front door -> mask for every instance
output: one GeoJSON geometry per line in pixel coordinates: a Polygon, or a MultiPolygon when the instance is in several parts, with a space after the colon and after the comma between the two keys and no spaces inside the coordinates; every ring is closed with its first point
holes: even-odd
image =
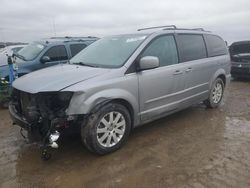
{"type": "Polygon", "coordinates": [[[44,63],[40,62],[37,67],[34,68],[39,69],[40,69],[51,66],[63,63],[66,63],[68,60],[69,59],[68,56],[66,49],[64,45],[57,45],[59,46],[54,46],[47,50],[42,57],[47,56],[49,57],[50,61],[44,63]]]}
{"type": "Polygon", "coordinates": [[[184,87],[184,82],[183,77],[184,71],[182,65],[178,63],[178,56],[175,39],[173,35],[165,35],[163,36],[157,37],[151,41],[149,45],[145,49],[140,56],[140,58],[147,56],[155,56],[159,58],[160,63],[160,67],[153,69],[149,70],[145,70],[138,73],[139,87],[140,110],[141,120],[143,122],[152,121],[150,120],[156,119],[178,108],[178,104],[181,99],[181,95],[180,94],[184,87]]]}

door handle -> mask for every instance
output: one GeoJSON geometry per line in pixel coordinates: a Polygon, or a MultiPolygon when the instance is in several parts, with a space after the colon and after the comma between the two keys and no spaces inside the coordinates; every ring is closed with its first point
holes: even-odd
{"type": "Polygon", "coordinates": [[[186,72],[187,72],[187,73],[192,71],[192,68],[188,68],[184,71],[186,72]]]}
{"type": "Polygon", "coordinates": [[[174,75],[178,75],[183,74],[183,72],[179,70],[177,70],[172,74],[174,75]]]}

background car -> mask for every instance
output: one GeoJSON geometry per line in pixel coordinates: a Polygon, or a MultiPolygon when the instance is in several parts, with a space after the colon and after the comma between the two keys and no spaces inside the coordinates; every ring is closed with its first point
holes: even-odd
{"type": "Polygon", "coordinates": [[[0,49],[0,66],[8,64],[7,63],[7,56],[5,55],[12,56],[13,53],[17,53],[19,51],[24,47],[27,45],[14,45],[12,46],[8,46],[4,48],[0,49]]]}
{"type": "MultiPolygon", "coordinates": [[[[18,69],[18,75],[19,77],[36,70],[55,65],[61,63],[66,63],[70,58],[74,56],[83,49],[98,39],[97,37],[54,37],[33,42],[26,46],[22,49],[16,53],[18,69]]],[[[7,63],[0,66],[0,79],[5,78],[4,79],[8,80],[9,73],[9,69],[7,63]]]]}
{"type": "MultiPolygon", "coordinates": [[[[11,45],[0,49],[0,67],[3,66],[5,71],[8,63],[8,56],[11,57],[15,52],[15,54],[19,51],[24,47],[27,45],[11,45]]],[[[9,82],[5,78],[0,80],[0,105],[4,107],[7,107],[9,97],[11,90],[9,86],[9,82]]],[[[9,69],[8,72],[9,74],[9,69]]]]}
{"type": "Polygon", "coordinates": [[[231,45],[229,49],[232,62],[231,73],[232,77],[237,78],[250,78],[250,41],[239,41],[241,42],[236,42],[231,45]]]}

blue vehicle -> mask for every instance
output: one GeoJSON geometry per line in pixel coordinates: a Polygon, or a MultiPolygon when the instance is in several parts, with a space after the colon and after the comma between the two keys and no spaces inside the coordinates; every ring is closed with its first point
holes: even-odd
{"type": "MultiPolygon", "coordinates": [[[[66,63],[70,59],[87,46],[99,39],[96,37],[53,37],[51,38],[33,42],[26,46],[15,54],[16,59],[17,71],[18,77],[19,77],[34,71],[51,66],[62,63],[66,63]]],[[[9,81],[9,76],[10,72],[8,64],[0,64],[0,79],[2,80],[9,81]]]]}

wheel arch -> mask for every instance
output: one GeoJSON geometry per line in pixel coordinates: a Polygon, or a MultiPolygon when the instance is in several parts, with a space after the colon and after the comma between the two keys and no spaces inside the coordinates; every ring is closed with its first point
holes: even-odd
{"type": "Polygon", "coordinates": [[[217,70],[211,79],[209,85],[210,90],[212,86],[214,81],[218,78],[221,78],[223,80],[225,87],[227,83],[226,82],[226,73],[224,69],[220,69],[218,70],[217,70]]]}
{"type": "Polygon", "coordinates": [[[115,98],[117,99],[113,99],[109,102],[112,102],[120,104],[126,107],[131,117],[131,124],[133,128],[134,126],[134,119],[135,119],[134,115],[134,111],[133,107],[127,100],[120,98],[115,98]]]}
{"type": "Polygon", "coordinates": [[[226,76],[224,74],[220,74],[220,76],[219,74],[217,78],[221,78],[224,84],[225,87],[226,85],[226,76]]]}
{"type": "Polygon", "coordinates": [[[134,126],[140,123],[138,116],[137,118],[137,116],[139,113],[139,106],[138,101],[135,96],[134,96],[130,93],[127,91],[119,89],[109,89],[107,90],[98,92],[88,97],[86,97],[84,93],[81,95],[76,96],[71,103],[67,111],[68,116],[69,115],[78,114],[88,114],[92,113],[100,108],[100,106],[104,105],[111,102],[115,102],[124,105],[128,110],[131,116],[132,124],[134,126]]]}

